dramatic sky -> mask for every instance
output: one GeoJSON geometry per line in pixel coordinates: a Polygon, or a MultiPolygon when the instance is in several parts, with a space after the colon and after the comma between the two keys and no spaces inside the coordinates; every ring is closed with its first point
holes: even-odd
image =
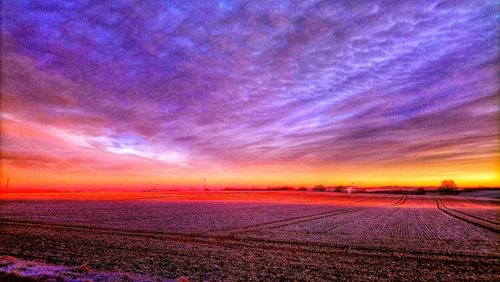
{"type": "Polygon", "coordinates": [[[443,179],[453,178],[459,185],[500,185],[498,43],[499,7],[495,0],[415,1],[222,1],[81,1],[2,1],[1,14],[1,184],[10,178],[12,187],[108,187],[121,188],[164,187],[199,187],[206,176],[209,187],[334,184],[383,185],[437,185],[443,179]]]}

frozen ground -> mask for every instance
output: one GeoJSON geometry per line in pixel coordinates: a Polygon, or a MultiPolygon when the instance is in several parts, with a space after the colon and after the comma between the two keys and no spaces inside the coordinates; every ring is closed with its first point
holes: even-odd
{"type": "MultiPolygon", "coordinates": [[[[295,192],[278,192],[141,193],[121,195],[119,201],[107,193],[101,200],[96,194],[77,197],[66,196],[61,200],[26,197],[22,200],[8,199],[0,201],[0,254],[69,270],[84,265],[96,273],[108,273],[98,279],[111,280],[123,273],[131,280],[188,278],[192,280],[329,280],[333,279],[392,280],[484,280],[499,281],[499,200],[457,196],[432,196],[295,192]]],[[[8,272],[13,270],[4,266],[0,270],[8,272]]]]}
{"type": "Polygon", "coordinates": [[[130,273],[94,271],[86,264],[78,266],[72,267],[56,265],[51,265],[41,262],[21,260],[10,256],[0,256],[0,281],[6,280],[15,281],[21,280],[28,281],[71,281],[75,282],[94,281],[140,281],[147,282],[151,281],[176,282],[181,282],[187,280],[183,276],[176,279],[168,279],[162,280],[155,277],[148,277],[130,273]]]}

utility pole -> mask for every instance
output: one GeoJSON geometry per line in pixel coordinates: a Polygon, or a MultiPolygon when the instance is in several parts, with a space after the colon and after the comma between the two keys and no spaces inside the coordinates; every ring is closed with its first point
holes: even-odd
{"type": "Polygon", "coordinates": [[[6,185],[6,189],[5,193],[7,194],[9,187],[10,178],[8,178],[7,181],[6,185]]]}
{"type": "Polygon", "coordinates": [[[203,178],[204,184],[204,189],[206,192],[206,178],[203,178]]]}

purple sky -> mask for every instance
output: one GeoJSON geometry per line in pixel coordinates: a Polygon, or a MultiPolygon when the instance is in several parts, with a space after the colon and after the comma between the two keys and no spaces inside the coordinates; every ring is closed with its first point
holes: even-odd
{"type": "Polygon", "coordinates": [[[120,170],[111,159],[127,156],[131,162],[140,157],[140,166],[127,166],[133,170],[160,167],[159,174],[206,170],[215,167],[230,174],[235,167],[302,164],[331,169],[332,175],[340,165],[406,167],[410,164],[426,166],[423,181],[435,173],[482,175],[481,181],[498,182],[499,139],[498,122],[498,43],[499,5],[490,1],[175,1],[3,1],[2,6],[2,89],[2,122],[39,128],[72,144],[67,146],[43,143],[48,139],[30,141],[31,134],[2,130],[2,166],[27,170],[52,168],[68,162],[84,170],[120,170]],[[106,160],[97,160],[104,154],[106,160]]]}

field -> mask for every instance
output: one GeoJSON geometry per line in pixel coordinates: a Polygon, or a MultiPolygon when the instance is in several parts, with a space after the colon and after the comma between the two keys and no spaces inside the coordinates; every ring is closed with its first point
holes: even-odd
{"type": "MultiPolygon", "coordinates": [[[[191,281],[206,280],[330,280],[334,279],[375,280],[467,280],[500,281],[499,252],[499,200],[492,198],[459,196],[421,195],[359,194],[281,191],[269,192],[247,192],[177,192],[133,193],[115,195],[111,193],[77,193],[36,195],[17,195],[3,198],[0,203],[0,254],[3,258],[0,269],[6,272],[12,271],[13,259],[79,270],[85,266],[84,276],[90,273],[107,273],[112,276],[92,276],[96,279],[111,280],[126,274],[130,279],[145,280],[186,278],[191,281]]],[[[22,275],[26,274],[25,267],[15,270],[22,275]]]]}

